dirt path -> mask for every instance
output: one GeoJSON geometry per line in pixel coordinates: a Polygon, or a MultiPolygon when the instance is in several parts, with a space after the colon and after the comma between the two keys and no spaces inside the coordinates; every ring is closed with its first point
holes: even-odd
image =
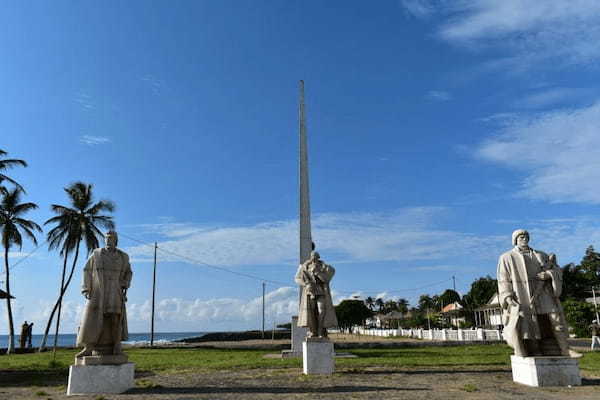
{"type": "MultiPolygon", "coordinates": [[[[509,368],[478,368],[448,370],[427,368],[401,369],[380,368],[342,369],[328,377],[313,376],[309,377],[302,375],[301,370],[296,368],[278,369],[262,369],[191,373],[163,374],[139,373],[136,377],[137,387],[122,395],[82,396],[77,399],[125,399],[129,400],[148,399],[182,400],[197,399],[247,399],[251,400],[276,399],[415,399],[427,400],[470,399],[476,400],[507,399],[559,399],[588,400],[600,398],[600,379],[584,374],[584,386],[569,388],[531,388],[513,383],[509,368]]],[[[0,387],[0,399],[67,399],[65,386],[57,382],[56,386],[34,387],[0,387]]]]}

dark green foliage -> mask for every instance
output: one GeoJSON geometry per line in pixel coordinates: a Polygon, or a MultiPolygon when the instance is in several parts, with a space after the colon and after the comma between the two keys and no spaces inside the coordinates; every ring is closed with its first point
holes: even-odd
{"type": "Polygon", "coordinates": [[[592,286],[596,287],[600,286],[600,253],[595,252],[594,248],[590,245],[587,249],[583,258],[579,265],[569,264],[563,267],[563,291],[561,296],[561,300],[571,299],[583,301],[586,297],[591,297],[591,290],[592,286]]]}
{"type": "Polygon", "coordinates": [[[448,289],[443,292],[443,294],[439,296],[439,303],[442,308],[447,305],[456,302],[460,302],[461,298],[459,294],[455,291],[451,289],[448,289]]]}
{"type": "Polygon", "coordinates": [[[486,304],[498,290],[497,281],[488,275],[478,279],[471,284],[471,289],[463,298],[464,306],[469,309],[474,309],[486,304]]]}
{"type": "Polygon", "coordinates": [[[566,300],[563,304],[565,315],[569,326],[573,329],[573,333],[578,337],[590,337],[589,326],[595,318],[594,305],[586,302],[571,300],[566,300]]]}
{"type": "MultiPolygon", "coordinates": [[[[423,313],[415,311],[410,318],[403,320],[401,326],[407,328],[428,328],[427,314],[424,311],[423,313]]],[[[434,327],[435,325],[434,321],[435,320],[431,319],[431,326],[434,327]]],[[[429,318],[433,317],[432,313],[429,318]]]]}
{"type": "Polygon", "coordinates": [[[430,310],[432,310],[436,308],[436,303],[434,299],[428,295],[426,294],[420,296],[418,303],[418,307],[420,311],[425,312],[429,309],[430,310]]]}
{"type": "Polygon", "coordinates": [[[17,159],[3,159],[8,153],[0,149],[0,194],[7,193],[7,188],[3,186],[3,181],[9,182],[22,192],[25,192],[24,188],[18,183],[13,179],[8,176],[3,174],[2,171],[18,166],[26,167],[27,163],[23,160],[17,159]]]}
{"type": "Polygon", "coordinates": [[[343,329],[348,329],[356,325],[363,325],[365,320],[371,317],[373,313],[365,304],[362,300],[344,300],[335,307],[336,314],[338,321],[338,326],[343,329]]]}
{"type": "MultiPolygon", "coordinates": [[[[101,200],[95,203],[93,198],[92,185],[81,182],[75,182],[64,188],[68,196],[71,207],[53,204],[50,209],[57,215],[49,219],[44,223],[55,225],[47,234],[47,238],[49,245],[49,250],[58,249],[63,259],[63,266],[61,282],[58,298],[50,315],[40,347],[40,351],[44,350],[49,330],[57,309],[60,318],[60,310],[63,296],[67,289],[72,279],[79,254],[80,243],[84,240],[88,254],[94,249],[99,247],[99,239],[105,237],[99,228],[114,229],[114,223],[111,216],[102,215],[101,213],[114,211],[115,207],[114,202],[107,200],[101,200]],[[70,273],[65,281],[67,259],[74,252],[70,273]]],[[[57,321],[57,330],[58,332],[59,321],[57,321]]]]}
{"type": "Polygon", "coordinates": [[[4,249],[5,287],[5,291],[7,294],[7,313],[9,329],[9,339],[7,353],[11,353],[14,349],[14,323],[12,314],[10,282],[10,271],[8,259],[8,252],[11,247],[15,246],[21,249],[23,240],[22,235],[24,235],[37,246],[37,242],[34,231],[42,232],[40,226],[34,222],[23,218],[24,214],[38,207],[33,203],[20,203],[22,192],[18,186],[12,190],[3,189],[0,194],[2,195],[0,202],[0,226],[1,242],[4,249]]]}

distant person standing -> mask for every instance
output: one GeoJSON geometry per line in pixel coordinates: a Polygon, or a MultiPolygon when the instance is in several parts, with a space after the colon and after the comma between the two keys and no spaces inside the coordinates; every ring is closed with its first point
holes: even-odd
{"type": "Polygon", "coordinates": [[[20,348],[23,349],[24,349],[27,343],[27,336],[29,324],[28,325],[27,321],[23,321],[25,322],[22,324],[20,336],[20,348]]]}
{"type": "Polygon", "coordinates": [[[600,330],[600,325],[599,325],[597,320],[593,320],[592,323],[589,328],[591,331],[592,338],[591,345],[591,350],[595,350],[595,344],[600,345],[600,336],[599,338],[600,330]]]}
{"type": "Polygon", "coordinates": [[[30,348],[32,347],[32,330],[34,323],[32,322],[33,323],[29,324],[27,332],[27,340],[28,342],[27,347],[30,348]]]}

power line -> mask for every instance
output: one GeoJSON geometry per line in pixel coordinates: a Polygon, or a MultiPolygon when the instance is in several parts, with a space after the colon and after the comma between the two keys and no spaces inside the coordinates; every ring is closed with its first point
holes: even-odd
{"type": "Polygon", "coordinates": [[[443,280],[427,284],[422,286],[411,288],[407,288],[390,290],[380,289],[376,290],[372,289],[366,289],[364,290],[358,289],[351,291],[335,290],[336,292],[341,293],[354,293],[358,292],[369,293],[385,292],[390,293],[396,293],[414,291],[420,290],[438,285],[449,282],[452,278],[448,278],[443,280]]]}
{"type": "MultiPolygon", "coordinates": [[[[281,282],[269,279],[264,278],[256,275],[249,274],[236,271],[223,267],[213,265],[197,259],[168,250],[158,246],[158,250],[171,255],[187,260],[195,264],[197,264],[213,269],[243,277],[256,280],[263,282],[267,282],[275,285],[279,285],[290,286],[290,283],[281,282]]],[[[149,244],[124,234],[119,234],[122,236],[139,243],[145,245],[150,246],[154,246],[153,244],[149,244]]]]}
{"type": "MultiPolygon", "coordinates": [[[[213,265],[189,256],[183,255],[173,251],[162,248],[158,245],[157,250],[191,262],[200,265],[223,272],[263,282],[270,283],[274,285],[281,285],[287,287],[294,285],[290,282],[282,282],[250,274],[235,271],[224,267],[213,265]]],[[[382,289],[371,289],[363,290],[359,289],[353,290],[335,290],[335,292],[342,294],[351,294],[359,292],[366,293],[378,293],[382,292],[393,293],[398,293],[422,290],[431,287],[452,281],[452,278],[447,278],[443,280],[430,283],[417,287],[397,289],[390,290],[382,289]]],[[[154,243],[148,243],[124,234],[120,233],[121,236],[148,247],[154,248],[154,243]]]]}
{"type": "Polygon", "coordinates": [[[25,256],[20,259],[11,266],[9,266],[9,271],[13,269],[24,261],[36,252],[37,250],[48,242],[48,240],[45,240],[43,243],[39,244],[29,253],[25,256]]]}

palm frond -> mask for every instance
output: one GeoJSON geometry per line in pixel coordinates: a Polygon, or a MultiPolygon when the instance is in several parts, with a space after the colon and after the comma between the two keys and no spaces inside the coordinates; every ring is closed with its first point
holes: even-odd
{"type": "Polygon", "coordinates": [[[28,165],[24,160],[16,159],[0,159],[0,170],[5,169],[9,169],[14,167],[17,166],[27,167],[28,165]]]}
{"type": "Polygon", "coordinates": [[[15,218],[15,223],[23,227],[31,230],[35,230],[39,232],[42,232],[42,228],[36,223],[30,220],[28,220],[21,218],[15,218]]]}
{"type": "Polygon", "coordinates": [[[51,210],[56,213],[62,215],[72,214],[77,213],[77,210],[59,205],[54,204],[52,205],[51,206],[51,210]]]}
{"type": "Polygon", "coordinates": [[[39,208],[38,207],[38,205],[34,203],[30,202],[26,203],[23,203],[19,204],[14,207],[14,215],[18,215],[23,214],[31,210],[39,208]]]}
{"type": "Polygon", "coordinates": [[[101,200],[95,204],[89,209],[85,212],[87,213],[95,216],[97,214],[102,211],[113,212],[114,212],[116,206],[113,201],[107,200],[101,200]]]}
{"type": "Polygon", "coordinates": [[[91,229],[89,229],[84,232],[85,236],[86,247],[87,249],[88,254],[92,252],[92,251],[100,246],[99,242],[98,237],[100,237],[104,238],[104,235],[94,227],[91,229]]]}
{"type": "Polygon", "coordinates": [[[21,226],[21,228],[22,230],[32,243],[37,246],[37,242],[38,243],[36,238],[35,235],[31,229],[25,226],[21,226]]]}
{"type": "Polygon", "coordinates": [[[103,228],[108,230],[112,230],[115,228],[115,224],[113,220],[113,217],[109,216],[95,216],[91,218],[93,225],[97,224],[103,228]]]}

